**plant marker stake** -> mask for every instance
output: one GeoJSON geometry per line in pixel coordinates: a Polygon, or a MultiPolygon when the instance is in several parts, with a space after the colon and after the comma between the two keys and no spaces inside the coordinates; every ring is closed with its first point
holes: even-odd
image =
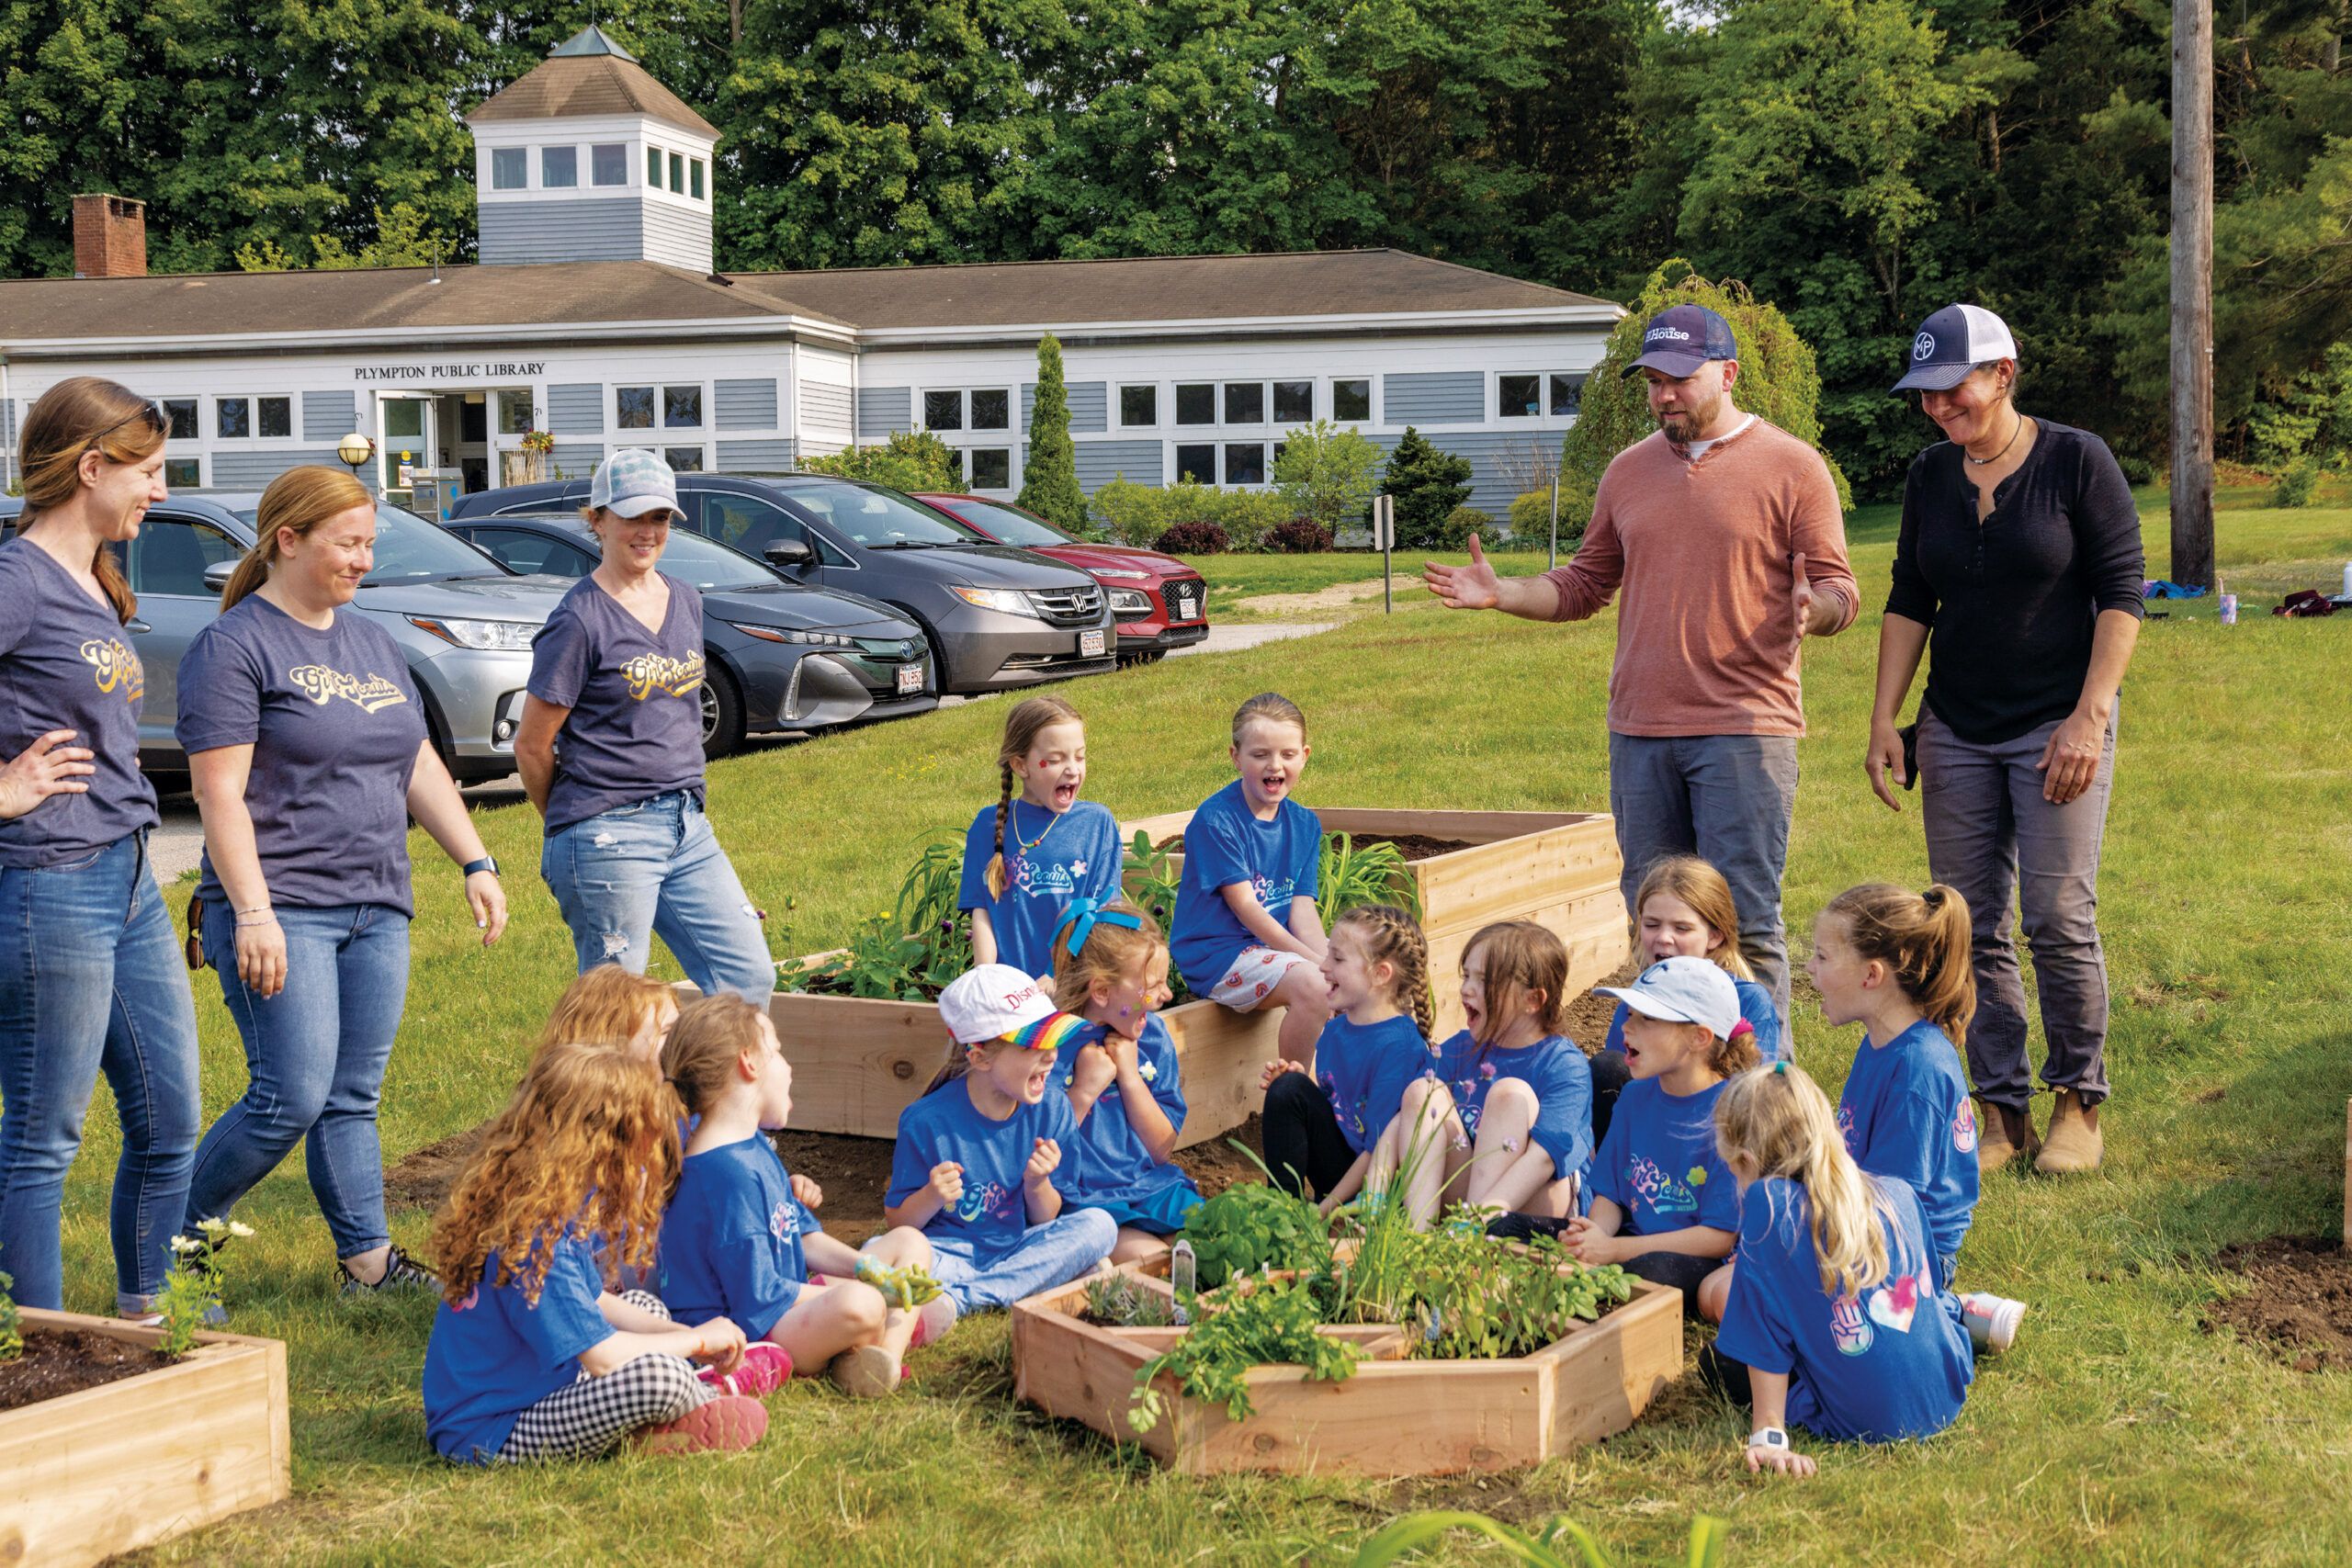
{"type": "Polygon", "coordinates": [[[1189,1326],[1190,1314],[1185,1303],[1196,1292],[1196,1262],[1194,1251],[1189,1241],[1180,1237],[1170,1252],[1170,1281],[1175,1296],[1173,1314],[1177,1326],[1189,1326]]]}
{"type": "Polygon", "coordinates": [[[1384,558],[1384,614],[1393,614],[1393,594],[1390,578],[1391,556],[1395,541],[1394,498],[1389,493],[1374,496],[1373,502],[1373,527],[1375,545],[1381,549],[1384,558]]]}
{"type": "Polygon", "coordinates": [[[1547,569],[1557,569],[1557,542],[1559,482],[1556,471],[1550,485],[1550,536],[1547,569]]]}

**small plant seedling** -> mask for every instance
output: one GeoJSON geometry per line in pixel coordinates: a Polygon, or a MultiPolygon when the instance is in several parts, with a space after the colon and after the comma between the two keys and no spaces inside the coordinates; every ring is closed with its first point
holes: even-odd
{"type": "Polygon", "coordinates": [[[1174,1325],[1174,1315],[1167,1300],[1156,1293],[1136,1289],[1129,1276],[1114,1273],[1091,1279],[1085,1289],[1089,1314],[1106,1324],[1125,1327],[1162,1327],[1174,1325]]]}
{"type": "Polygon", "coordinates": [[[20,1313],[13,1298],[14,1280],[12,1275],[0,1270],[0,1363],[19,1358],[24,1348],[20,1313]]]}
{"type": "Polygon", "coordinates": [[[196,1236],[175,1235],[170,1244],[179,1261],[167,1279],[158,1300],[163,1338],[155,1352],[166,1359],[178,1360],[189,1354],[207,1318],[222,1305],[223,1275],[218,1254],[230,1238],[249,1238],[255,1234],[249,1225],[218,1217],[198,1221],[196,1236]]]}

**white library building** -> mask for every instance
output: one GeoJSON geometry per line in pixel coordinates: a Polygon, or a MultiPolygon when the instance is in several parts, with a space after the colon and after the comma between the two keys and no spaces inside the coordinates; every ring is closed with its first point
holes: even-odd
{"type": "Polygon", "coordinates": [[[159,400],[169,418],[168,480],[174,487],[249,491],[298,463],[333,463],[345,435],[371,437],[375,484],[399,501],[422,468],[469,491],[523,478],[527,434],[551,435],[554,470],[582,477],[611,449],[648,446],[682,468],[782,473],[799,457],[927,429],[956,450],[967,489],[1008,497],[1021,487],[1040,336],[1061,341],[1079,479],[1088,492],[1111,479],[1263,487],[1285,430],[1323,418],[1392,447],[1408,426],[1474,464],[1473,504],[1499,516],[1546,468],[1622,308],[1607,301],[1392,250],[725,274],[714,270],[712,221],[718,131],[593,26],[473,111],[480,249],[474,265],[148,276],[142,207],[135,193],[75,197],[75,278],[0,280],[0,489],[15,480],[17,423],[45,388],[71,375],[105,375],[159,400]]]}

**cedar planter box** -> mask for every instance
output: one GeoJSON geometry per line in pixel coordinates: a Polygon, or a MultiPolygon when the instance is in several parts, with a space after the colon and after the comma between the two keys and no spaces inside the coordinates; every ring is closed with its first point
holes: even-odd
{"type": "MultiPolygon", "coordinates": [[[[1086,1282],[1056,1288],[1014,1305],[1011,1319],[1016,1398],[1086,1426],[1119,1443],[1135,1443],[1171,1468],[1192,1475],[1245,1471],[1387,1477],[1528,1467],[1627,1428],[1682,1367],[1680,1293],[1637,1280],[1632,1300],[1528,1357],[1500,1359],[1407,1360],[1404,1332],[1386,1326],[1328,1326],[1319,1332],[1357,1340],[1370,1357],[1341,1382],[1306,1381],[1297,1366],[1268,1365],[1246,1374],[1254,1410],[1243,1422],[1230,1421],[1222,1405],[1186,1398],[1171,1375],[1157,1380],[1167,1412],[1150,1430],[1137,1434],[1127,1420],[1138,1371],[1184,1331],[1181,1329],[1107,1327],[1084,1321],[1086,1282]]],[[[1163,1295],[1165,1258],[1122,1269],[1163,1295]]]]}
{"type": "MultiPolygon", "coordinates": [[[[1630,927],[1619,885],[1622,864],[1611,818],[1604,813],[1381,810],[1351,807],[1315,807],[1325,831],[1381,838],[1408,835],[1465,841],[1469,847],[1410,863],[1419,888],[1438,1022],[1433,1044],[1464,1027],[1458,977],[1464,949],[1478,928],[1498,921],[1526,919],[1546,927],[1562,940],[1569,956],[1568,992],[1587,990],[1620,967],[1631,951],[1630,927]]],[[[1187,810],[1122,824],[1128,838],[1140,829],[1157,845],[1185,829],[1193,814],[1187,810]]]]}
{"type": "MultiPolygon", "coordinates": [[[[283,1500],[291,1491],[286,1348],[278,1340],[206,1332],[187,1359],[0,1414],[0,1562],[80,1565],[163,1541],[243,1511],[283,1500]]],[[[27,1308],[21,1313],[25,1329],[80,1329],[148,1347],[160,1342],[162,1332],[113,1319],[27,1308]]]]}

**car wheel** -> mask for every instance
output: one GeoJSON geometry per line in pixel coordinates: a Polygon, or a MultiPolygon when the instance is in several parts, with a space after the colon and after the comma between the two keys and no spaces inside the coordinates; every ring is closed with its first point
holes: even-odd
{"type": "Polygon", "coordinates": [[[706,760],[716,761],[740,749],[746,730],[742,698],[733,678],[715,658],[708,660],[700,694],[702,740],[706,760]]]}

